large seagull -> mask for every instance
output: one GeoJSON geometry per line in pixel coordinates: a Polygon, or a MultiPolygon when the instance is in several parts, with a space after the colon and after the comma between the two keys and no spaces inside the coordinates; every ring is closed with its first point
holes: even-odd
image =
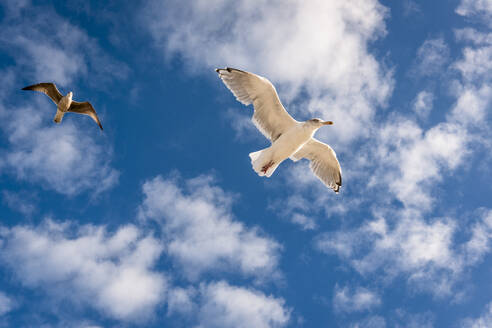
{"type": "Polygon", "coordinates": [[[252,121],[262,134],[271,141],[272,146],[249,154],[253,168],[260,176],[270,177],[281,162],[288,158],[295,162],[303,158],[310,160],[310,167],[314,174],[328,187],[338,193],[342,184],[341,169],[334,150],[328,145],[312,137],[321,126],[334,124],[330,121],[324,121],[316,118],[303,122],[298,122],[290,116],[281,103],[274,86],[268,79],[245,71],[231,68],[217,69],[216,70],[223,82],[231,91],[238,101],[246,105],[253,104],[254,110],[252,121]]]}
{"type": "Polygon", "coordinates": [[[50,97],[57,106],[57,111],[53,121],[56,123],[61,123],[63,117],[67,112],[71,112],[88,115],[97,123],[101,130],[103,130],[102,126],[96,112],[92,106],[89,102],[79,102],[72,100],[73,93],[71,91],[67,93],[64,97],[59,91],[54,83],[41,83],[25,87],[21,90],[27,90],[38,91],[43,93],[50,97]]]}

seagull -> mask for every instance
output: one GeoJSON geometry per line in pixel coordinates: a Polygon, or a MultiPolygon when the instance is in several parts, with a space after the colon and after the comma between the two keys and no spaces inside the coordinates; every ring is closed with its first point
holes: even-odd
{"type": "Polygon", "coordinates": [[[71,91],[67,93],[64,97],[59,91],[54,83],[40,83],[22,88],[22,90],[27,90],[38,91],[43,93],[50,97],[57,106],[57,111],[53,121],[56,123],[61,123],[63,117],[67,112],[71,112],[88,115],[97,123],[101,130],[103,129],[95,110],[89,102],[78,102],[72,100],[73,93],[71,91]]]}
{"type": "Polygon", "coordinates": [[[215,69],[225,85],[234,95],[238,101],[245,105],[253,104],[254,110],[252,121],[261,133],[272,142],[271,146],[267,148],[249,154],[254,171],[260,176],[270,177],[279,165],[288,158],[295,162],[303,158],[308,159],[313,173],[328,187],[338,193],[342,184],[341,169],[334,150],[328,145],[315,139],[313,135],[320,127],[333,124],[333,121],[325,121],[315,118],[303,122],[299,122],[291,117],[281,103],[274,86],[268,79],[252,73],[232,68],[215,69]]]}

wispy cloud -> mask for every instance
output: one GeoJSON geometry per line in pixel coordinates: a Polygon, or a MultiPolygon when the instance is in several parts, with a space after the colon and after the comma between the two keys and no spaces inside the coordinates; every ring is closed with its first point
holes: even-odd
{"type": "Polygon", "coordinates": [[[334,308],[338,311],[349,312],[359,311],[363,311],[371,309],[380,305],[381,301],[379,295],[374,292],[362,287],[358,287],[351,290],[348,286],[342,288],[337,285],[335,287],[333,301],[334,308]]]}
{"type": "Polygon", "coordinates": [[[29,193],[25,191],[15,192],[7,190],[2,190],[2,202],[14,211],[16,211],[28,217],[32,215],[37,209],[37,195],[29,193]]]}
{"type": "Polygon", "coordinates": [[[482,19],[487,24],[492,27],[492,5],[490,1],[484,0],[462,0],[460,4],[456,9],[456,13],[463,16],[474,17],[478,17],[482,19]]]}
{"type": "Polygon", "coordinates": [[[33,82],[50,81],[55,82],[62,86],[68,86],[87,78],[89,74],[91,82],[98,82],[98,88],[104,88],[106,84],[118,79],[126,78],[130,69],[123,63],[112,58],[103,51],[95,40],[88,36],[86,32],[66,19],[57,14],[50,6],[39,6],[25,3],[20,5],[7,4],[7,8],[16,14],[6,15],[0,23],[4,32],[0,38],[2,42],[2,48],[14,59],[17,65],[25,73],[19,78],[24,81],[29,77],[33,82]]]}
{"type": "Polygon", "coordinates": [[[441,72],[446,65],[449,60],[450,52],[449,48],[442,38],[437,38],[435,39],[429,39],[425,41],[417,51],[417,56],[415,64],[415,71],[418,75],[423,76],[432,76],[436,74],[441,72]]]}
{"type": "Polygon", "coordinates": [[[369,222],[356,229],[321,235],[317,241],[317,247],[324,252],[337,255],[348,262],[355,269],[363,275],[372,275],[383,271],[386,277],[392,278],[404,274],[408,282],[422,290],[430,292],[438,296],[450,296],[453,290],[454,284],[462,278],[465,268],[475,265],[480,262],[484,255],[490,253],[490,243],[492,236],[492,217],[490,212],[484,212],[474,225],[471,231],[463,230],[469,234],[469,238],[461,244],[454,243],[454,236],[458,234],[458,229],[452,219],[448,220],[436,219],[429,223],[413,217],[400,217],[394,227],[390,227],[387,220],[382,218],[369,222]]]}
{"type": "Polygon", "coordinates": [[[458,41],[470,42],[476,45],[482,45],[480,44],[491,45],[492,43],[492,33],[487,33],[481,32],[473,28],[467,27],[469,28],[457,29],[455,31],[455,36],[458,41]]]}
{"type": "Polygon", "coordinates": [[[425,90],[418,93],[414,101],[413,109],[416,114],[417,114],[419,118],[426,119],[431,111],[433,107],[434,95],[430,92],[425,90]]]}
{"type": "Polygon", "coordinates": [[[485,328],[489,326],[492,321],[492,302],[487,305],[485,310],[482,315],[476,318],[468,318],[464,320],[461,324],[461,328],[485,328]]]}
{"type": "Polygon", "coordinates": [[[13,300],[4,293],[0,291],[0,317],[6,314],[12,310],[14,308],[14,304],[13,300]]]}

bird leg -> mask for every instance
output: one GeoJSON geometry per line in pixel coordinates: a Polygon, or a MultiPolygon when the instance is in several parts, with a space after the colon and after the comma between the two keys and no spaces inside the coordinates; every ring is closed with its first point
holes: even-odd
{"type": "Polygon", "coordinates": [[[262,173],[265,174],[266,174],[266,173],[270,167],[272,167],[274,163],[275,162],[271,161],[270,162],[263,166],[261,170],[262,173]]]}

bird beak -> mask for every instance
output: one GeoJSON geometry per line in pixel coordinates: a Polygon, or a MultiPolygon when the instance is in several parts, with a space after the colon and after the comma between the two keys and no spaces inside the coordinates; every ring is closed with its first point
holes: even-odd
{"type": "Polygon", "coordinates": [[[333,125],[333,122],[331,121],[326,121],[321,124],[325,125],[333,125]]]}

